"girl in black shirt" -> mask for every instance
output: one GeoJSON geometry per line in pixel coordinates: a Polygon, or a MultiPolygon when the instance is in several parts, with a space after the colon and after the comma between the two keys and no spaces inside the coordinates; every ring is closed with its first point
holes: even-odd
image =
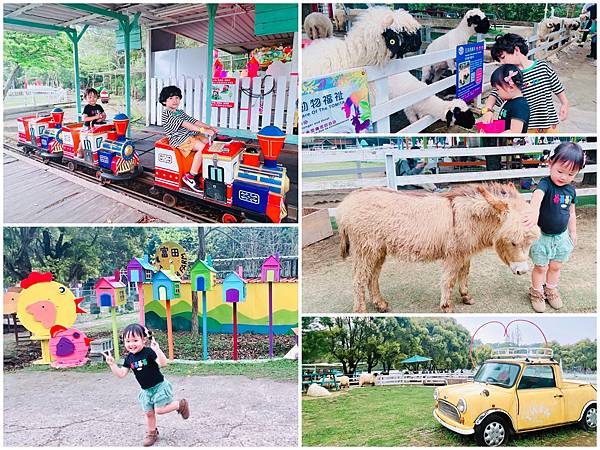
{"type": "Polygon", "coordinates": [[[110,352],[104,353],[106,361],[114,374],[120,378],[125,377],[131,368],[142,389],[137,397],[145,413],[148,426],[148,432],[143,442],[143,446],[152,446],[158,438],[158,431],[156,427],[156,414],[165,414],[176,410],[186,420],[189,416],[189,406],[187,400],[183,399],[173,401],[172,385],[163,376],[159,368],[167,366],[167,359],[148,329],[139,324],[131,324],[126,327],[122,335],[123,342],[129,353],[125,358],[122,367],[118,367],[110,352]],[[150,348],[145,346],[150,338],[150,348]]]}
{"type": "Polygon", "coordinates": [[[504,64],[495,70],[492,74],[490,81],[493,88],[495,88],[498,94],[505,102],[502,106],[499,112],[498,119],[505,121],[505,132],[516,133],[527,133],[530,111],[529,105],[522,92],[523,82],[523,74],[516,65],[508,64],[504,64]]]}

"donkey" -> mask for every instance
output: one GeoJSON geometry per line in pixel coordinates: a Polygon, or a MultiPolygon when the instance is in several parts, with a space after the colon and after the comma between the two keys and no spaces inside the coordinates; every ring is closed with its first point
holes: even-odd
{"type": "Polygon", "coordinates": [[[452,312],[451,293],[457,281],[463,304],[474,304],[468,288],[468,278],[471,258],[477,253],[487,248],[494,247],[500,259],[509,266],[514,274],[524,274],[528,272],[528,255],[530,246],[541,235],[538,226],[527,228],[522,224],[523,215],[530,211],[530,206],[521,196],[513,184],[483,183],[462,185],[444,193],[428,193],[417,191],[397,191],[380,187],[370,187],[351,192],[341,203],[337,209],[336,216],[340,237],[340,250],[342,258],[352,255],[354,312],[366,312],[365,287],[369,290],[372,301],[380,313],[390,310],[379,289],[379,277],[386,255],[395,256],[408,261],[429,262],[442,260],[443,267],[440,306],[443,312],[452,312]]]}

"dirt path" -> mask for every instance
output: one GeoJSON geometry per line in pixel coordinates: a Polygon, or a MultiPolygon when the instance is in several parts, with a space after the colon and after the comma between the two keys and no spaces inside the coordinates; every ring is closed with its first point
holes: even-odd
{"type": "MultiPolygon", "coordinates": [[[[332,237],[303,249],[303,300],[302,313],[352,313],[351,259],[343,260],[339,253],[339,238],[337,234],[332,237]]],[[[516,276],[501,262],[494,251],[490,249],[476,256],[471,262],[470,289],[475,301],[474,305],[463,305],[456,289],[453,294],[452,299],[457,313],[533,313],[526,295],[530,282],[529,275],[516,276]]],[[[441,263],[410,263],[388,258],[384,264],[380,279],[381,292],[389,303],[393,313],[439,313],[439,283],[441,272],[441,263]]],[[[560,288],[564,303],[561,313],[587,313],[596,311],[596,208],[580,208],[577,213],[578,219],[578,245],[562,272],[560,288]]],[[[372,304],[367,304],[368,312],[376,312],[372,304]]]]}
{"type": "MultiPolygon", "coordinates": [[[[120,381],[110,373],[40,372],[20,372],[4,374],[4,446],[141,447],[146,428],[145,418],[137,401],[139,386],[132,375],[120,381]]],[[[185,397],[190,401],[191,416],[184,422],[178,414],[172,413],[158,417],[159,439],[156,446],[182,447],[201,446],[234,446],[238,447],[275,446],[297,446],[297,383],[279,382],[263,379],[252,380],[242,376],[191,376],[185,377],[170,375],[169,380],[173,384],[175,397],[185,397]]]]}

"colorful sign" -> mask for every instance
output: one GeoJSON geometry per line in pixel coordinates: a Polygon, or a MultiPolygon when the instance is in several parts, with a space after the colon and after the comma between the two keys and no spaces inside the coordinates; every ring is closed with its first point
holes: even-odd
{"type": "Polygon", "coordinates": [[[482,93],[483,75],[484,57],[485,41],[456,46],[456,97],[468,102],[482,93]]]}
{"type": "Polygon", "coordinates": [[[302,121],[303,133],[321,133],[325,132],[340,133],[357,133],[368,132],[372,130],[371,115],[371,110],[369,101],[367,77],[364,70],[351,70],[324,77],[312,78],[302,82],[302,121]]]}
{"type": "Polygon", "coordinates": [[[234,96],[237,80],[236,78],[215,78],[212,79],[212,83],[211,106],[219,108],[234,108],[234,96]]]}
{"type": "Polygon", "coordinates": [[[156,260],[161,269],[168,270],[172,267],[174,272],[178,277],[183,278],[183,276],[188,270],[189,261],[187,253],[179,244],[172,242],[161,243],[156,252],[156,260]]]}

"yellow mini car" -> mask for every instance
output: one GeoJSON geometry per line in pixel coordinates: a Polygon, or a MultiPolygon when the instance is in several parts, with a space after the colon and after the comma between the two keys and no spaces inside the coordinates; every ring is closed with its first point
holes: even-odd
{"type": "Polygon", "coordinates": [[[492,359],[485,361],[478,370],[472,382],[436,388],[434,392],[435,406],[433,413],[436,420],[445,427],[457,433],[465,435],[473,435],[479,446],[497,446],[505,444],[511,434],[527,432],[579,422],[585,430],[596,430],[597,390],[591,383],[563,380],[559,363],[552,358],[552,349],[543,349],[504,349],[492,353],[492,359]]]}

